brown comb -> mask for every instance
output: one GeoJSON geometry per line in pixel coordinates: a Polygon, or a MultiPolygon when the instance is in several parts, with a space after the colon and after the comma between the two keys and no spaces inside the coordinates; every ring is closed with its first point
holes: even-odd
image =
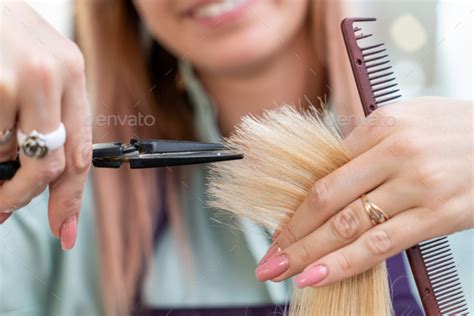
{"type": "MultiPolygon", "coordinates": [[[[442,315],[468,315],[468,309],[447,237],[443,237],[423,242],[406,250],[407,256],[424,310],[427,316],[442,315]]],[[[354,23],[361,22],[375,22],[376,18],[346,18],[340,23],[351,66],[365,115],[369,115],[380,106],[384,105],[401,97],[393,72],[383,43],[373,45],[359,46],[361,41],[373,35],[361,33],[362,29],[358,26],[354,27],[354,23]]]]}

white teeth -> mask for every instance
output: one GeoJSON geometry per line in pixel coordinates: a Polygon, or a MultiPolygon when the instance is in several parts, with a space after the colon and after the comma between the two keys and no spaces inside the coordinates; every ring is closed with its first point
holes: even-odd
{"type": "Polygon", "coordinates": [[[201,6],[195,11],[193,15],[197,17],[214,17],[230,12],[239,6],[247,0],[221,0],[223,1],[210,3],[206,5],[201,6]]]}

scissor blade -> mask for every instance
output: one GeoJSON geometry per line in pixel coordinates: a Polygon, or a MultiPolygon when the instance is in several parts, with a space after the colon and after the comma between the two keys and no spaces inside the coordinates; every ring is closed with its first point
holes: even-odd
{"type": "Polygon", "coordinates": [[[185,165],[207,163],[241,159],[243,158],[243,154],[228,150],[217,150],[213,151],[190,152],[170,153],[144,154],[129,158],[128,161],[131,169],[140,168],[149,168],[169,166],[185,165]]]}
{"type": "Polygon", "coordinates": [[[188,141],[166,140],[141,140],[131,140],[131,144],[136,145],[140,148],[140,152],[145,154],[166,153],[196,152],[209,151],[213,151],[224,150],[225,148],[222,144],[218,143],[211,143],[188,141]]]}

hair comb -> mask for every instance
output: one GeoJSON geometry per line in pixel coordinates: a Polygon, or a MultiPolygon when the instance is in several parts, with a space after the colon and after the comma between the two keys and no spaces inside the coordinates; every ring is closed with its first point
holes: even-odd
{"type": "MultiPolygon", "coordinates": [[[[418,244],[406,250],[407,256],[425,313],[429,316],[449,314],[453,315],[468,314],[468,309],[447,237],[441,237],[418,244]]],[[[387,53],[383,43],[361,46],[361,40],[371,37],[373,34],[364,34],[359,26],[353,26],[358,22],[375,22],[376,18],[346,18],[340,23],[347,51],[365,116],[367,116],[379,107],[396,100],[401,97],[387,53]]]]}

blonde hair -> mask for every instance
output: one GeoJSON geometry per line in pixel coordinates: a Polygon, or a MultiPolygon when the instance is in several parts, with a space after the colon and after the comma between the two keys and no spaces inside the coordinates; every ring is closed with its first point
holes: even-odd
{"type": "MultiPolygon", "coordinates": [[[[208,205],[247,217],[269,229],[281,229],[290,219],[309,191],[314,182],[330,173],[350,160],[350,154],[343,146],[339,134],[332,125],[323,122],[324,118],[314,108],[304,112],[299,112],[291,107],[285,106],[279,109],[265,112],[261,119],[250,116],[243,118],[235,133],[225,142],[227,146],[245,154],[243,160],[221,163],[210,166],[210,175],[208,192],[210,199],[208,205]]],[[[391,307],[387,274],[385,264],[379,265],[361,274],[336,284],[316,289],[310,288],[294,291],[290,307],[290,315],[391,315],[391,307]]]]}

